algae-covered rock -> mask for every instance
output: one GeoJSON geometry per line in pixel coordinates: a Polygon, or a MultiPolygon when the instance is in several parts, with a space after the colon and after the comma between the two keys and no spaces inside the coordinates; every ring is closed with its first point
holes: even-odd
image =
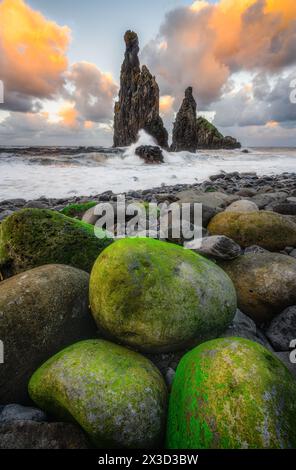
{"type": "Polygon", "coordinates": [[[90,302],[93,316],[100,330],[108,336],[131,347],[148,352],[172,351],[191,346],[210,338],[216,337],[225,330],[234,317],[236,309],[236,299],[235,290],[231,281],[220,268],[210,261],[194,253],[179,246],[151,239],[126,239],[118,241],[104,251],[97,260],[91,273],[90,286],[90,302]]]}
{"type": "Polygon", "coordinates": [[[175,449],[246,449],[296,448],[296,405],[295,400],[296,382],[288,370],[275,356],[260,345],[242,338],[225,338],[204,343],[185,355],[178,366],[171,391],[167,429],[167,447],[175,449]]]}
{"type": "Polygon", "coordinates": [[[273,212],[263,211],[247,212],[243,213],[237,212],[224,212],[216,215],[210,222],[208,229],[211,235],[224,235],[234,240],[241,246],[245,248],[252,245],[258,245],[268,250],[275,251],[281,250],[288,246],[296,246],[296,224],[290,220],[280,215],[273,212]]]}
{"type": "Polygon", "coordinates": [[[72,219],[54,211],[34,209],[25,209],[15,213],[3,221],[0,226],[0,270],[5,277],[22,272],[35,267],[47,264],[55,263],[69,265],[89,272],[98,255],[111,242],[105,238],[100,239],[95,236],[94,227],[78,220],[72,219]]]}
{"type": "Polygon", "coordinates": [[[120,447],[129,448],[150,448],[161,444],[164,430],[166,409],[167,391],[164,381],[160,373],[152,363],[141,355],[125,348],[102,340],[88,340],[73,345],[62,351],[50,359],[34,373],[29,384],[29,392],[31,397],[39,406],[62,420],[76,420],[88,435],[97,447],[108,448],[120,447]]]}
{"type": "Polygon", "coordinates": [[[68,266],[56,265],[47,265],[20,274],[0,283],[0,337],[4,345],[4,363],[0,365],[0,403],[5,404],[14,403],[24,403],[28,399],[27,390],[28,382],[33,372],[48,358],[60,350],[76,341],[92,337],[96,334],[96,327],[89,311],[88,302],[88,294],[89,274],[68,266]]]}
{"type": "Polygon", "coordinates": [[[263,252],[263,253],[246,254],[234,260],[225,262],[220,262],[220,265],[233,281],[238,297],[238,305],[241,310],[252,318],[257,324],[272,320],[273,317],[279,314],[286,308],[296,304],[296,260],[292,257],[276,253],[263,252]]]}

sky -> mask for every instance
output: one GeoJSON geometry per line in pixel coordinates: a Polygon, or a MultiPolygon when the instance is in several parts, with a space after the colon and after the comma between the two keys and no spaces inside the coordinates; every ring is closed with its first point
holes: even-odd
{"type": "Polygon", "coordinates": [[[149,0],[84,0],[0,0],[0,79],[4,84],[4,103],[0,104],[0,145],[112,145],[113,108],[118,92],[121,65],[124,53],[123,34],[128,29],[134,29],[139,34],[141,63],[146,64],[157,79],[160,89],[161,114],[170,133],[187,85],[193,86],[199,114],[206,116],[226,135],[233,135],[246,146],[296,146],[296,104],[291,102],[290,97],[296,76],[296,0],[149,0]]]}

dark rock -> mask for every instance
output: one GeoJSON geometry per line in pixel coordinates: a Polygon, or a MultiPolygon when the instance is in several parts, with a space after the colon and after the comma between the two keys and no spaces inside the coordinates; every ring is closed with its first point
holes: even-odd
{"type": "Polygon", "coordinates": [[[292,374],[296,379],[296,363],[292,362],[291,359],[291,353],[289,352],[278,352],[274,354],[282,361],[292,374]]]}
{"type": "Polygon", "coordinates": [[[4,219],[13,214],[13,211],[9,210],[5,210],[1,212],[0,213],[0,221],[4,220],[4,219]]]}
{"type": "Polygon", "coordinates": [[[269,326],[266,331],[266,335],[276,351],[290,351],[290,344],[293,339],[296,339],[296,306],[293,306],[286,309],[279,315],[274,318],[271,322],[269,326]]]}
{"type": "Polygon", "coordinates": [[[180,109],[176,117],[173,130],[173,140],[171,148],[172,151],[183,151],[196,152],[197,148],[197,139],[196,116],[197,105],[192,93],[193,90],[192,87],[188,87],[185,92],[185,97],[182,104],[180,109]]]}
{"type": "Polygon", "coordinates": [[[273,211],[281,214],[288,215],[296,215],[296,203],[281,203],[283,204],[279,204],[273,207],[273,211]]]}
{"type": "Polygon", "coordinates": [[[251,152],[247,149],[243,149],[242,152],[242,153],[247,154],[251,152]]]}
{"type": "Polygon", "coordinates": [[[259,246],[255,245],[248,247],[244,250],[244,254],[252,254],[268,252],[269,251],[259,246]]]}
{"type": "Polygon", "coordinates": [[[240,337],[245,338],[258,343],[270,350],[273,351],[273,350],[267,339],[261,331],[256,325],[253,320],[238,309],[232,323],[228,328],[220,337],[240,337]]]}
{"type": "Polygon", "coordinates": [[[37,408],[26,407],[16,404],[11,404],[6,406],[5,406],[0,414],[0,424],[5,423],[16,421],[28,421],[43,422],[47,421],[47,417],[45,413],[41,410],[37,408]]]}
{"type": "Polygon", "coordinates": [[[160,147],[156,146],[141,146],[136,148],[135,152],[137,156],[138,156],[146,162],[144,163],[151,164],[157,164],[164,163],[164,159],[162,151],[160,147]]]}
{"type": "Polygon", "coordinates": [[[38,449],[42,450],[49,449],[89,449],[91,447],[86,437],[81,429],[77,426],[73,424],[63,423],[39,423],[32,421],[17,421],[0,425],[0,449],[38,449]]]}
{"type": "Polygon", "coordinates": [[[143,129],[155,138],[158,144],[164,148],[168,148],[168,134],[159,115],[159,88],[155,79],[150,73],[147,67],[143,66],[141,71],[138,55],[139,51],[138,35],[134,32],[126,31],[124,38],[126,45],[125,58],[121,70],[119,98],[115,105],[114,130],[114,147],[127,146],[135,142],[137,138],[139,130],[143,129]]]}
{"type": "Polygon", "coordinates": [[[187,247],[202,255],[216,259],[230,260],[236,258],[240,256],[242,251],[239,245],[229,238],[224,236],[211,236],[209,237],[205,237],[199,241],[200,240],[194,241],[187,247]],[[199,247],[195,248],[197,242],[201,242],[199,247]]]}
{"type": "Polygon", "coordinates": [[[24,206],[24,208],[37,209],[43,209],[48,208],[48,205],[43,202],[39,201],[28,201],[24,206]]]}

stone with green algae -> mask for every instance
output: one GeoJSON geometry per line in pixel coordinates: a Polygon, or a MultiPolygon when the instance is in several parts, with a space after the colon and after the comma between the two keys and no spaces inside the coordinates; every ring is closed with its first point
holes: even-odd
{"type": "Polygon", "coordinates": [[[170,398],[167,428],[166,444],[168,448],[177,449],[247,449],[296,448],[296,382],[286,367],[272,354],[260,345],[242,338],[224,338],[205,343],[192,350],[183,357],[177,369],[170,398]]]}
{"type": "Polygon", "coordinates": [[[5,278],[42,265],[55,263],[69,265],[89,272],[101,251],[111,243],[109,239],[95,237],[94,227],[81,221],[70,218],[55,211],[35,209],[25,209],[14,213],[2,222],[0,226],[0,270],[5,278]]]}
{"type": "Polygon", "coordinates": [[[226,211],[216,215],[210,222],[208,226],[208,230],[211,235],[223,235],[230,238],[244,248],[254,245],[257,245],[271,251],[277,251],[282,250],[288,246],[296,246],[296,224],[286,217],[276,213],[267,211],[241,212],[226,212],[226,211]]]}
{"type": "Polygon", "coordinates": [[[163,378],[158,370],[148,359],[137,353],[104,340],[88,340],[74,344],[52,357],[34,373],[29,384],[29,393],[34,402],[41,408],[62,420],[76,420],[98,448],[149,448],[161,446],[164,434],[167,398],[167,390],[163,378]]]}
{"type": "Polygon", "coordinates": [[[146,238],[136,238],[117,241],[100,255],[93,268],[90,280],[90,302],[93,316],[100,331],[108,337],[135,349],[150,352],[172,351],[192,346],[209,339],[219,336],[231,322],[236,312],[236,293],[230,278],[215,264],[191,251],[179,246],[146,238]]]}

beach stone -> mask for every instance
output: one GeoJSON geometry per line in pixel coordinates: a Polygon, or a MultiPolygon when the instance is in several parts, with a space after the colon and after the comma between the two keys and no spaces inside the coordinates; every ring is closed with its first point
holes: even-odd
{"type": "Polygon", "coordinates": [[[3,210],[5,211],[1,211],[0,214],[0,222],[4,220],[6,218],[13,214],[13,211],[11,210],[3,210]]]}
{"type": "Polygon", "coordinates": [[[24,208],[27,208],[44,209],[48,207],[48,205],[41,201],[28,201],[24,206],[24,208]]]}
{"type": "Polygon", "coordinates": [[[16,421],[3,424],[0,424],[0,449],[15,449],[19,450],[26,449],[37,449],[41,450],[52,449],[89,449],[91,447],[83,431],[77,425],[66,423],[41,423],[33,421],[16,421]]]}
{"type": "Polygon", "coordinates": [[[217,191],[215,192],[201,193],[200,190],[189,189],[189,190],[182,191],[176,194],[180,203],[200,203],[213,209],[223,208],[234,202],[240,198],[238,196],[230,195],[217,191]]]}
{"type": "Polygon", "coordinates": [[[245,254],[257,253],[261,253],[268,252],[268,250],[266,250],[263,248],[257,245],[255,245],[245,248],[244,253],[245,254]]]}
{"type": "Polygon", "coordinates": [[[255,342],[260,344],[270,350],[273,351],[272,347],[265,336],[259,328],[258,328],[253,320],[238,309],[232,323],[223,333],[220,337],[241,337],[255,342]]]}
{"type": "Polygon", "coordinates": [[[275,251],[283,250],[287,246],[296,246],[296,224],[282,215],[266,211],[261,211],[257,212],[223,212],[215,216],[210,222],[208,226],[208,230],[211,235],[224,235],[232,239],[244,248],[254,245],[258,245],[268,250],[275,251]]]}
{"type": "Polygon", "coordinates": [[[244,200],[240,200],[235,202],[234,202],[228,206],[225,210],[225,212],[254,212],[259,211],[258,206],[254,203],[252,201],[244,200]]]}
{"type": "Polygon", "coordinates": [[[236,194],[241,197],[250,197],[250,198],[256,195],[256,190],[251,188],[243,188],[239,190],[241,191],[236,192],[238,193],[236,194]]]}
{"type": "Polygon", "coordinates": [[[291,306],[286,309],[280,314],[273,319],[270,324],[265,333],[272,345],[276,351],[290,351],[290,344],[293,339],[296,339],[296,306],[291,306]]]}
{"type": "Polygon", "coordinates": [[[296,305],[296,260],[288,256],[276,253],[267,253],[246,254],[232,261],[222,261],[219,263],[232,280],[235,286],[238,298],[238,306],[244,313],[248,315],[258,324],[272,320],[275,316],[279,314],[286,308],[290,306],[296,305]]]}
{"type": "Polygon", "coordinates": [[[0,271],[7,277],[42,265],[56,263],[69,265],[89,272],[98,255],[112,241],[105,238],[99,239],[95,235],[93,226],[53,211],[36,209],[25,209],[15,213],[3,221],[0,226],[0,271]]]}
{"type": "Polygon", "coordinates": [[[260,210],[265,208],[268,205],[272,203],[278,203],[286,201],[287,197],[287,193],[283,192],[269,192],[267,193],[259,193],[252,197],[251,200],[253,202],[257,205],[260,210]]]}
{"type": "Polygon", "coordinates": [[[152,448],[161,444],[164,432],[167,396],[167,389],[164,381],[158,369],[147,359],[143,356],[130,350],[103,340],[89,340],[74,344],[51,358],[36,371],[30,380],[29,387],[30,396],[37,405],[60,419],[66,419],[70,416],[79,423],[96,447],[103,448],[152,448]]]}
{"type": "Polygon", "coordinates": [[[293,249],[289,254],[291,257],[296,258],[296,249],[293,249]]]}
{"type": "Polygon", "coordinates": [[[219,236],[215,236],[205,237],[199,240],[193,241],[192,244],[188,243],[187,247],[193,250],[197,253],[204,256],[211,257],[215,259],[220,259],[229,260],[234,259],[241,255],[242,251],[239,245],[229,238],[224,236],[219,236]],[[201,245],[195,248],[197,242],[201,245]]]}
{"type": "Polygon", "coordinates": [[[236,298],[233,284],[225,273],[211,261],[177,245],[147,238],[119,240],[103,252],[96,262],[91,274],[90,285],[90,303],[93,316],[100,331],[108,337],[133,348],[147,352],[163,352],[180,350],[221,334],[233,319],[236,309],[236,298]]]}
{"type": "Polygon", "coordinates": [[[279,359],[259,344],[242,338],[225,338],[211,341],[198,346],[183,357],[177,369],[172,388],[169,405],[166,446],[170,449],[257,449],[296,448],[296,405],[295,400],[296,382],[291,374],[279,359]]]}
{"type": "Polygon", "coordinates": [[[97,330],[89,313],[88,300],[88,292],[89,274],[68,266],[58,265],[47,265],[18,275],[0,283],[0,337],[4,344],[4,364],[0,365],[0,403],[4,404],[17,403],[26,403],[28,399],[27,386],[30,377],[36,368],[51,355],[75,341],[94,336],[97,330]]]}
{"type": "Polygon", "coordinates": [[[0,413],[0,424],[9,422],[18,421],[26,421],[47,422],[47,416],[43,411],[36,408],[29,407],[25,407],[17,404],[11,404],[4,407],[0,413]]]}
{"type": "Polygon", "coordinates": [[[145,145],[136,148],[135,153],[138,156],[147,164],[159,164],[164,163],[164,158],[163,153],[161,148],[157,146],[145,145]]]}
{"type": "Polygon", "coordinates": [[[281,214],[288,215],[296,215],[296,203],[283,203],[275,206],[273,206],[273,211],[281,214]]]}

